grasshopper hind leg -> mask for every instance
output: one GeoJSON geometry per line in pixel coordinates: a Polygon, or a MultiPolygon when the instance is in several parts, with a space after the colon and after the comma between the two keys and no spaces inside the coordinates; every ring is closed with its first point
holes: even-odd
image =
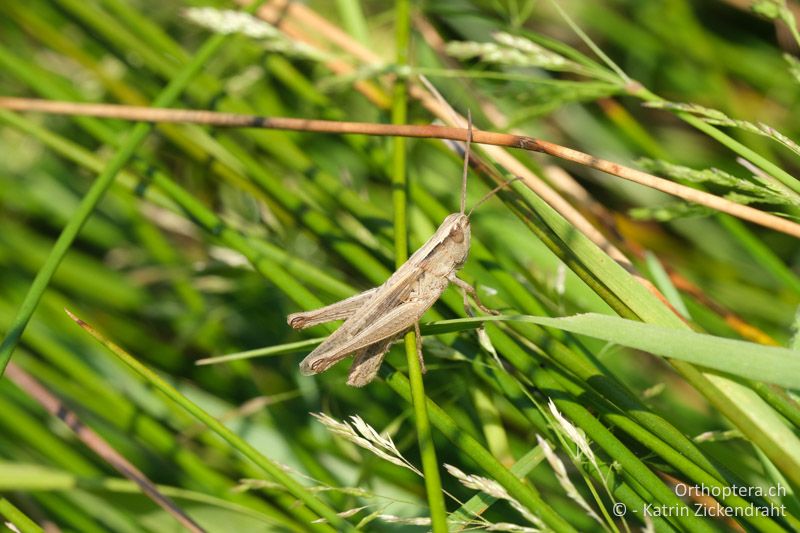
{"type": "Polygon", "coordinates": [[[393,342],[397,339],[397,335],[377,342],[362,349],[354,353],[353,360],[347,380],[347,384],[354,387],[362,387],[368,384],[376,377],[382,363],[393,342]]]}
{"type": "MultiPolygon", "coordinates": [[[[381,365],[392,344],[405,334],[405,331],[397,335],[381,341],[360,350],[354,353],[353,360],[348,377],[347,384],[356,387],[362,387],[373,381],[379,371],[381,365]]],[[[422,350],[422,338],[419,327],[418,321],[414,326],[416,337],[417,354],[422,372],[426,373],[422,350]]]]}
{"type": "Polygon", "coordinates": [[[343,320],[349,318],[361,307],[366,304],[369,300],[378,291],[378,286],[351,297],[318,309],[290,314],[287,318],[288,324],[295,329],[304,329],[312,326],[337,320],[343,320]]]}

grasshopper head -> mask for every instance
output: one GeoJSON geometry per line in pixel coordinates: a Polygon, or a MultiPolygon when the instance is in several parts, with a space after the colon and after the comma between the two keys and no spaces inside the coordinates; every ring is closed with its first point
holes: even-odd
{"type": "Polygon", "coordinates": [[[442,226],[449,226],[450,228],[449,234],[451,239],[452,239],[456,242],[468,241],[470,233],[470,224],[468,216],[462,213],[453,213],[448,216],[443,223],[442,226]]]}
{"type": "Polygon", "coordinates": [[[446,218],[442,226],[449,226],[449,239],[455,246],[455,268],[460,269],[466,261],[470,246],[470,226],[469,217],[462,213],[453,213],[446,218]]]}

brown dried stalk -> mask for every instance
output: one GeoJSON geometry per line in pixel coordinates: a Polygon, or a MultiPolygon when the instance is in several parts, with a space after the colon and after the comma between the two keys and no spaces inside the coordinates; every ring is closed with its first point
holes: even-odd
{"type": "MultiPolygon", "coordinates": [[[[467,129],[432,125],[399,125],[375,123],[350,122],[263,116],[198,110],[174,109],[108,104],[94,104],[10,97],[0,97],[0,108],[18,111],[32,111],[52,114],[89,116],[155,123],[189,123],[228,127],[257,128],[341,134],[360,134],[376,136],[393,136],[446,139],[460,141],[467,141],[467,129]]],[[[537,142],[532,138],[510,134],[473,130],[472,142],[483,144],[514,147],[532,150],[537,150],[530,144],[537,142]]]]}
{"type": "MultiPolygon", "coordinates": [[[[292,39],[316,48],[325,49],[317,40],[322,37],[359,61],[367,65],[381,64],[383,60],[373,51],[353,39],[339,28],[303,4],[286,0],[271,0],[268,4],[261,6],[257,12],[259,17],[274,25],[292,39]]],[[[486,146],[484,151],[510,175],[521,177],[526,186],[534,192],[576,228],[611,257],[640,280],[645,279],[635,274],[635,268],[623,253],[619,250],[573,206],[528,168],[502,147],[486,146]]],[[[437,96],[417,85],[409,85],[409,94],[434,116],[451,126],[466,127],[466,118],[454,112],[450,106],[443,103],[437,96]]],[[[377,86],[365,80],[361,80],[353,86],[378,107],[387,107],[386,98],[377,86]]],[[[356,71],[353,65],[340,59],[325,62],[327,67],[335,74],[345,76],[356,71]]],[[[241,5],[248,5],[250,0],[236,0],[241,5]]]]}
{"type": "MultiPolygon", "coordinates": [[[[799,236],[800,225],[790,221],[661,178],[544,141],[535,141],[541,145],[534,147],[518,147],[541,152],[592,167],[596,169],[714,209],[763,226],[795,236],[799,236]]],[[[360,61],[369,64],[380,64],[383,60],[373,51],[354,40],[346,33],[305,5],[287,0],[271,0],[256,12],[259,17],[274,25],[289,36],[310,46],[319,47],[317,40],[320,36],[360,61]],[[311,29],[304,32],[298,25],[311,29]]],[[[501,148],[490,146],[485,150],[494,160],[511,174],[522,177],[525,184],[614,259],[627,268],[631,266],[627,258],[615,247],[571,205],[519,161],[501,148]]],[[[408,93],[420,102],[426,109],[445,122],[452,123],[451,111],[443,107],[435,97],[419,86],[411,86],[408,93]]],[[[354,68],[340,59],[334,64],[327,64],[331,69],[340,74],[351,72],[354,68]]],[[[462,127],[466,124],[464,117],[457,117],[455,122],[462,127]]],[[[247,5],[251,0],[236,0],[241,5],[247,5]]]]}
{"type": "MultiPolygon", "coordinates": [[[[154,108],[105,104],[92,104],[7,97],[0,97],[0,108],[22,111],[34,111],[58,114],[92,116],[150,122],[186,122],[224,127],[246,127],[344,134],[356,134],[447,139],[461,141],[467,141],[468,130],[463,128],[429,125],[398,125],[275,117],[193,110],[154,108]]],[[[481,144],[516,148],[544,153],[599,170],[681,198],[796,237],[800,237],[800,224],[662,178],[553,143],[527,136],[472,130],[473,142],[481,144]]]]}

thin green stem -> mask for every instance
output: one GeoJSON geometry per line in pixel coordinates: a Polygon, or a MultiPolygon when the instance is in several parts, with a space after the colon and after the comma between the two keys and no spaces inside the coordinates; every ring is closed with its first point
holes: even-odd
{"type": "MultiPolygon", "coordinates": [[[[408,259],[407,210],[407,190],[406,139],[401,137],[394,137],[393,142],[393,171],[392,179],[395,235],[394,239],[395,257],[396,267],[400,266],[408,259]]],[[[396,0],[396,33],[397,61],[399,65],[407,64],[408,31],[409,33],[407,0],[396,0]]],[[[407,120],[407,92],[406,81],[402,79],[397,79],[393,87],[392,124],[405,124],[407,120]]]]}
{"type": "MultiPolygon", "coordinates": [[[[494,480],[504,487],[510,495],[537,516],[555,532],[575,532],[574,528],[547,503],[543,499],[533,484],[525,483],[516,475],[503,465],[467,431],[462,428],[441,407],[431,400],[427,398],[427,409],[432,422],[443,435],[477,464],[494,480]]],[[[413,389],[408,379],[400,372],[391,369],[385,362],[382,371],[388,385],[399,395],[407,401],[412,401],[413,389]]]]}
{"type": "Polygon", "coordinates": [[[360,4],[357,0],[337,0],[336,4],[345,29],[358,41],[363,44],[369,45],[369,32],[362,8],[360,4]]]}
{"type": "Polygon", "coordinates": [[[577,25],[556,0],[551,0],[551,3],[570,27],[589,48],[613,71],[614,71],[619,78],[627,84],[631,81],[627,75],[595,42],[577,25]]]}
{"type": "MultiPolygon", "coordinates": [[[[405,349],[408,363],[412,402],[431,520],[433,533],[444,533],[448,531],[447,516],[436,453],[432,437],[430,422],[428,416],[421,364],[419,360],[416,333],[412,331],[405,335],[405,349]]],[[[396,267],[401,266],[408,258],[407,191],[406,138],[395,137],[393,141],[393,173],[392,177],[395,237],[394,241],[395,249],[396,267]]],[[[395,36],[397,64],[402,67],[408,63],[408,52],[410,36],[410,0],[397,0],[395,4],[396,31],[395,36]]],[[[393,87],[392,124],[405,124],[407,120],[407,81],[399,77],[393,87]]]]}
{"type": "MultiPolygon", "coordinates": [[[[153,371],[148,368],[119,346],[104,337],[90,325],[67,311],[72,319],[129,367],[141,376],[150,384],[218,435],[283,486],[310,509],[340,531],[355,531],[353,526],[340,517],[325,503],[309,492],[299,483],[285,472],[282,468],[260,453],[252,446],[199,406],[190,400],[153,371]]],[[[303,509],[295,509],[292,511],[302,519],[309,520],[308,526],[318,530],[331,531],[330,527],[320,524],[312,524],[309,519],[316,518],[303,509]]]]}
{"type": "Polygon", "coordinates": [[[9,500],[2,498],[0,501],[0,516],[4,517],[9,523],[13,524],[16,529],[22,533],[41,533],[43,530],[37,524],[21,511],[14,506],[9,500]]]}

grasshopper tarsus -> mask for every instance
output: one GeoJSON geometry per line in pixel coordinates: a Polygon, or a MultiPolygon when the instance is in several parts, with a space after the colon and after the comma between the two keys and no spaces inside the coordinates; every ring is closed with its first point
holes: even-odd
{"type": "Polygon", "coordinates": [[[287,318],[288,325],[294,329],[304,329],[308,326],[308,322],[304,317],[303,319],[302,313],[296,313],[290,314],[287,318]]]}

